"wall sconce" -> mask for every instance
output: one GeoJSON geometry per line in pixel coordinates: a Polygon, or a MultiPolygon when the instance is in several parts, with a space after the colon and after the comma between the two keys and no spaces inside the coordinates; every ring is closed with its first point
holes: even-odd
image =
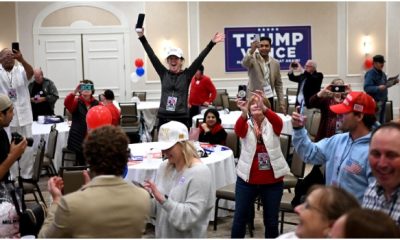
{"type": "Polygon", "coordinates": [[[365,36],[363,36],[363,41],[362,39],[363,45],[363,53],[366,55],[370,54],[372,49],[371,37],[367,35],[365,36]]]}

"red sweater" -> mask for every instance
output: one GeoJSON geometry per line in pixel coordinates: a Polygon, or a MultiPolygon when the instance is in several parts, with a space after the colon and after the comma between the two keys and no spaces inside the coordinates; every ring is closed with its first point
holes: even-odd
{"type": "Polygon", "coordinates": [[[198,106],[203,105],[204,102],[209,102],[209,103],[213,102],[216,97],[216,89],[214,85],[209,77],[205,75],[202,75],[200,79],[201,80],[196,80],[195,77],[192,78],[191,83],[189,100],[189,104],[191,105],[198,106]]]}
{"type": "Polygon", "coordinates": [[[106,107],[110,110],[112,117],[112,125],[117,126],[120,124],[120,112],[116,106],[112,103],[108,104],[104,106],[106,107]]]}
{"type": "Polygon", "coordinates": [[[73,93],[71,93],[67,95],[64,101],[64,105],[69,112],[71,113],[75,112],[76,109],[78,105],[78,98],[79,98],[84,102],[87,107],[91,105],[91,103],[95,100],[92,95],[89,101],[87,101],[80,95],[79,97],[75,97],[75,94],[73,93]]]}
{"type": "MultiPolygon", "coordinates": [[[[250,172],[249,183],[252,184],[271,184],[283,181],[283,177],[276,179],[273,172],[272,168],[268,170],[259,170],[259,164],[258,153],[268,153],[268,151],[263,143],[257,143],[255,155],[253,156],[253,160],[250,172]]],[[[279,136],[282,130],[283,126],[283,121],[276,113],[269,109],[268,108],[264,114],[272,125],[274,133],[279,136]]],[[[235,131],[238,136],[242,138],[246,137],[247,132],[249,129],[249,125],[247,124],[247,120],[240,116],[235,125],[235,131]]]]}

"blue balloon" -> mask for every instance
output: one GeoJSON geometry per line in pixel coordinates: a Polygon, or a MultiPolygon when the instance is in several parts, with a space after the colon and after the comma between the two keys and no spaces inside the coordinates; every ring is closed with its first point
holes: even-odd
{"type": "Polygon", "coordinates": [[[139,77],[143,76],[145,72],[144,68],[140,68],[142,67],[136,69],[136,73],[139,77]]]}
{"type": "Polygon", "coordinates": [[[122,178],[125,178],[128,172],[128,166],[127,164],[124,168],[122,176],[124,177],[122,178]]]}

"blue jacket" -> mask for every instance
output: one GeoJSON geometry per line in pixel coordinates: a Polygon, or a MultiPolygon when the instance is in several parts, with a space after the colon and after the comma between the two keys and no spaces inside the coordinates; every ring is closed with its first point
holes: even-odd
{"type": "Polygon", "coordinates": [[[385,101],[387,100],[388,92],[387,88],[383,91],[379,90],[379,85],[386,85],[387,83],[387,78],[386,74],[382,71],[379,71],[374,68],[371,68],[365,75],[364,87],[364,91],[366,92],[376,100],[374,101],[385,101]]]}
{"type": "Polygon", "coordinates": [[[326,185],[336,185],[344,189],[355,196],[361,204],[362,202],[364,193],[370,183],[372,183],[375,179],[372,174],[368,160],[369,142],[371,135],[370,133],[353,141],[348,133],[337,134],[329,138],[325,138],[316,143],[311,142],[311,141],[307,135],[307,131],[303,128],[298,130],[294,130],[293,137],[293,143],[296,151],[304,162],[314,164],[325,164],[325,169],[326,185]]]}

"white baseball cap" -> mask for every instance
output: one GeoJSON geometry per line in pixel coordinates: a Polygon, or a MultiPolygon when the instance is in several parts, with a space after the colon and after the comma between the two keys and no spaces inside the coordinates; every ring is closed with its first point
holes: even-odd
{"type": "Polygon", "coordinates": [[[170,56],[175,56],[179,58],[183,58],[183,51],[179,48],[170,48],[167,53],[167,59],[170,56]]]}
{"type": "Polygon", "coordinates": [[[159,131],[157,148],[164,150],[168,149],[175,145],[178,142],[189,140],[189,135],[187,127],[183,124],[179,122],[175,121],[171,121],[169,122],[164,124],[160,127],[159,131]]]}

